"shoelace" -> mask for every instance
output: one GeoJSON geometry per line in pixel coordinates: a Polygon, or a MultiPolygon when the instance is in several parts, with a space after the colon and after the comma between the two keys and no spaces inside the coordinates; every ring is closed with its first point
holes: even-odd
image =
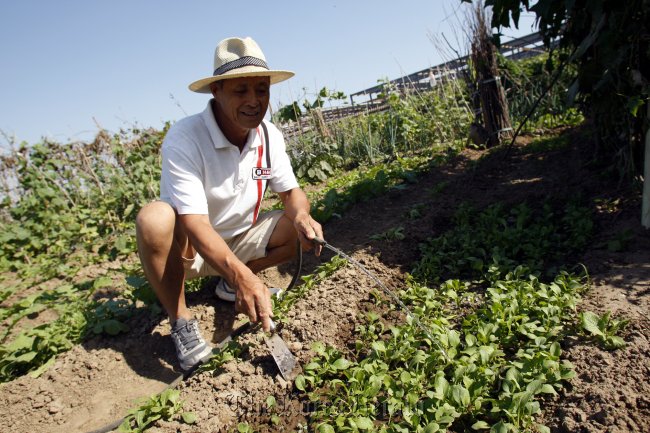
{"type": "Polygon", "coordinates": [[[200,339],[198,334],[193,326],[192,322],[188,322],[173,331],[178,338],[182,346],[187,350],[193,348],[200,339]]]}

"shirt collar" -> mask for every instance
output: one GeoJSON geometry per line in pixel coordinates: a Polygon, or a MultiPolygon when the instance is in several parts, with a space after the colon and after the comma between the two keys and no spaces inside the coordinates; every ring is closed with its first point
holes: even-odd
{"type": "MultiPolygon", "coordinates": [[[[212,109],[212,99],[210,99],[205,109],[201,114],[201,116],[208,130],[210,137],[215,148],[228,148],[233,145],[225,136],[221,130],[217,122],[212,109]]],[[[244,150],[248,148],[255,148],[262,144],[257,130],[261,130],[261,124],[258,128],[251,130],[249,133],[247,141],[244,147],[244,150]]]]}

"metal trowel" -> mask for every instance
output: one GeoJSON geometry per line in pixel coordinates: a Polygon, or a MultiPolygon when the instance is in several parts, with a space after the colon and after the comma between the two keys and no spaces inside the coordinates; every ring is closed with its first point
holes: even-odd
{"type": "Polygon", "coordinates": [[[289,349],[285,341],[276,332],[276,324],[271,320],[271,335],[269,336],[265,335],[264,340],[271,352],[273,358],[283,378],[287,381],[292,381],[300,373],[300,368],[295,357],[289,349]]]}

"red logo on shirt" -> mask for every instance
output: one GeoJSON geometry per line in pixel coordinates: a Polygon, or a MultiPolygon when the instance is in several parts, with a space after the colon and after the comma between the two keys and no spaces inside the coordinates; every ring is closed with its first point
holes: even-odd
{"type": "Polygon", "coordinates": [[[255,180],[268,180],[272,178],[272,168],[256,167],[252,169],[252,179],[255,180]]]}

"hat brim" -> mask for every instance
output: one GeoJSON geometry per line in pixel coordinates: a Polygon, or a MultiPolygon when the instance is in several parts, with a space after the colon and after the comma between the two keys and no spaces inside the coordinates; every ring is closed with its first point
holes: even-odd
{"type": "Polygon", "coordinates": [[[266,76],[270,77],[270,84],[276,84],[286,80],[294,76],[294,72],[282,70],[269,70],[254,66],[248,66],[246,67],[238,68],[220,75],[203,78],[194,82],[189,85],[189,90],[199,93],[211,93],[210,85],[215,82],[227,79],[250,77],[259,77],[266,76]]]}

